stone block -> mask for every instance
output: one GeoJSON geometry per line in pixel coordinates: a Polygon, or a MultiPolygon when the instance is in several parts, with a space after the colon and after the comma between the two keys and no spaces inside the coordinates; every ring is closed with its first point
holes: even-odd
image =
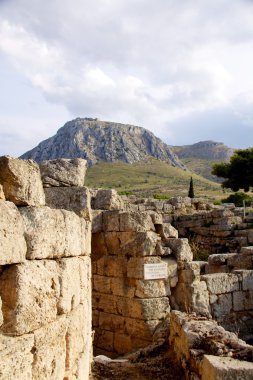
{"type": "Polygon", "coordinates": [[[239,255],[236,253],[228,253],[226,254],[215,254],[209,255],[208,260],[208,264],[216,266],[225,265],[227,264],[229,260],[234,258],[235,257],[239,255]]]}
{"type": "Polygon", "coordinates": [[[105,240],[105,233],[103,232],[92,233],[91,249],[92,253],[92,261],[95,261],[101,257],[102,257],[108,254],[107,245],[106,247],[105,240]]]}
{"type": "Polygon", "coordinates": [[[91,319],[90,310],[84,307],[86,305],[80,305],[70,313],[67,318],[68,326],[65,338],[66,340],[66,359],[65,363],[66,369],[65,377],[69,376],[71,379],[76,377],[78,380],[87,379],[83,377],[89,368],[92,358],[91,353],[92,344],[91,329],[91,319]],[[85,360],[88,368],[79,368],[81,360],[85,360]]]}
{"type": "Polygon", "coordinates": [[[111,278],[106,276],[98,275],[94,275],[93,278],[93,289],[98,292],[101,293],[105,293],[110,294],[111,292],[111,278]]]}
{"type": "Polygon", "coordinates": [[[158,225],[156,228],[157,233],[163,238],[165,239],[170,238],[178,238],[178,231],[169,223],[165,223],[158,225]]]}
{"type": "MultiPolygon", "coordinates": [[[[154,225],[156,224],[161,225],[159,224],[163,224],[163,215],[160,213],[150,211],[149,213],[151,217],[152,221],[154,225]]],[[[144,209],[143,211],[145,211],[144,209]]]]}
{"type": "Polygon", "coordinates": [[[153,298],[147,299],[130,299],[123,297],[119,297],[117,301],[117,309],[119,314],[127,317],[140,319],[144,320],[163,319],[167,314],[170,310],[169,300],[168,297],[153,298]]]}
{"type": "Polygon", "coordinates": [[[99,328],[103,330],[114,331],[114,332],[119,331],[124,332],[126,319],[125,317],[118,315],[101,312],[99,314],[99,328]]]}
{"type": "Polygon", "coordinates": [[[145,232],[137,232],[133,235],[131,240],[127,235],[129,233],[125,233],[127,238],[126,242],[124,239],[124,235],[122,235],[121,242],[121,253],[122,255],[133,256],[151,256],[155,255],[156,252],[156,248],[157,244],[161,239],[159,235],[152,231],[149,231],[145,232]]]}
{"type": "Polygon", "coordinates": [[[237,380],[241,379],[246,380],[251,380],[253,377],[253,363],[238,360],[228,357],[221,357],[209,355],[204,355],[202,367],[202,379],[211,380],[216,380],[220,379],[225,380],[237,380]]]}
{"type": "Polygon", "coordinates": [[[245,290],[253,290],[253,270],[243,270],[242,272],[241,270],[243,280],[242,281],[242,289],[245,290]]]}
{"type": "Polygon", "coordinates": [[[125,329],[124,331],[133,338],[136,337],[140,337],[146,340],[152,340],[152,337],[157,327],[161,321],[159,319],[155,320],[142,320],[131,318],[129,318],[125,317],[125,329]]]}
{"type": "Polygon", "coordinates": [[[86,172],[86,167],[87,161],[83,159],[79,158],[70,159],[62,158],[61,159],[47,160],[41,162],[40,167],[41,175],[44,187],[56,187],[83,186],[84,184],[86,172]]]}
{"type": "Polygon", "coordinates": [[[210,274],[201,276],[201,280],[205,281],[206,282],[208,291],[212,294],[221,294],[239,290],[239,282],[238,277],[236,274],[228,273],[219,273],[215,274],[210,274]]]}
{"type": "Polygon", "coordinates": [[[57,312],[57,304],[60,294],[59,272],[57,263],[51,260],[29,261],[22,264],[12,265],[5,270],[0,277],[0,294],[3,304],[3,312],[4,322],[2,326],[2,331],[11,335],[21,335],[39,328],[51,322],[56,318],[57,312]]]}
{"type": "Polygon", "coordinates": [[[24,236],[24,227],[22,218],[16,206],[12,202],[0,201],[0,239],[1,243],[0,260],[0,265],[12,264],[17,263],[24,262],[26,254],[27,248],[24,236]]]}
{"type": "Polygon", "coordinates": [[[109,352],[113,352],[114,350],[114,333],[110,331],[98,329],[97,328],[95,333],[94,340],[94,346],[107,351],[109,352]]]}
{"type": "Polygon", "coordinates": [[[165,246],[165,244],[162,240],[160,243],[159,241],[156,247],[156,255],[161,256],[168,256],[172,254],[172,251],[170,247],[165,246]]]}
{"type": "Polygon", "coordinates": [[[234,254],[234,256],[230,256],[232,257],[228,258],[227,263],[228,266],[233,268],[234,269],[253,269],[253,260],[252,262],[253,256],[251,255],[246,255],[238,254],[234,254]]]}
{"type": "Polygon", "coordinates": [[[253,246],[245,246],[241,248],[240,253],[241,254],[246,255],[251,254],[249,255],[253,255],[253,246]]]}
{"type": "Polygon", "coordinates": [[[177,261],[173,258],[162,258],[162,262],[166,262],[167,263],[168,279],[168,280],[170,287],[174,287],[177,285],[178,279],[177,261]]]}
{"type": "Polygon", "coordinates": [[[188,239],[182,238],[177,239],[173,238],[168,238],[170,239],[166,239],[166,245],[170,247],[172,250],[172,254],[176,257],[177,261],[188,262],[193,260],[193,256],[190,245],[189,244],[188,239]]]}
{"type": "Polygon", "coordinates": [[[123,232],[135,231],[136,232],[155,231],[155,228],[151,217],[149,213],[145,212],[123,212],[121,213],[120,214],[120,231],[123,232]]]}
{"type": "Polygon", "coordinates": [[[10,201],[19,206],[33,205],[45,205],[45,195],[43,190],[39,167],[34,161],[30,160],[22,160],[10,157],[11,156],[2,156],[0,159],[0,182],[2,185],[6,200],[10,201]]]}
{"type": "Polygon", "coordinates": [[[89,296],[89,292],[90,272],[89,263],[82,260],[82,258],[73,257],[71,258],[65,258],[58,261],[58,266],[60,282],[60,294],[57,306],[58,314],[64,314],[69,312],[75,308],[89,296]]]}
{"type": "Polygon", "coordinates": [[[117,333],[116,335],[115,333],[114,344],[114,350],[120,355],[130,352],[133,349],[132,344],[131,337],[129,336],[130,335],[117,333]]]}
{"type": "Polygon", "coordinates": [[[34,352],[35,350],[34,359],[32,373],[32,380],[59,380],[64,378],[65,370],[66,348],[66,344],[65,337],[67,329],[67,322],[65,316],[57,318],[57,320],[39,329],[34,332],[34,352]]]}
{"type": "Polygon", "coordinates": [[[217,302],[213,303],[212,307],[213,311],[214,317],[216,320],[221,321],[232,312],[233,308],[232,301],[232,294],[230,293],[226,294],[224,294],[218,295],[218,299],[217,302]]]}
{"type": "Polygon", "coordinates": [[[24,335],[20,337],[11,337],[0,334],[0,351],[1,355],[0,366],[0,376],[1,380],[33,380],[32,374],[33,358],[32,349],[34,346],[34,335],[32,334],[24,335]]]}
{"type": "Polygon", "coordinates": [[[121,298],[120,297],[113,295],[97,293],[93,291],[93,300],[94,298],[93,304],[92,302],[94,308],[101,312],[103,312],[111,314],[120,314],[117,309],[117,300],[121,298]]]}
{"type": "Polygon", "coordinates": [[[113,210],[111,211],[107,211],[103,212],[103,231],[107,232],[116,231],[120,231],[120,215],[118,210],[113,210]]]}
{"type": "Polygon", "coordinates": [[[119,210],[124,208],[124,203],[121,197],[117,194],[116,190],[112,189],[99,189],[96,193],[96,194],[92,199],[92,207],[93,209],[106,210],[119,210]]]}
{"type": "Polygon", "coordinates": [[[27,258],[30,259],[56,258],[72,256],[77,256],[90,253],[82,250],[89,249],[90,243],[90,227],[87,223],[72,212],[64,210],[54,210],[47,207],[27,207],[19,209],[23,218],[25,229],[25,236],[27,244],[27,258]],[[84,243],[87,239],[87,244],[84,243]]]}
{"type": "Polygon", "coordinates": [[[99,210],[91,210],[92,220],[92,233],[102,232],[103,230],[103,211],[99,210]]]}
{"type": "Polygon", "coordinates": [[[248,230],[247,231],[248,244],[253,244],[253,229],[250,229],[248,230]]]}
{"type": "Polygon", "coordinates": [[[4,194],[3,187],[0,183],[0,200],[5,200],[5,195],[4,194]]]}
{"type": "Polygon", "coordinates": [[[59,209],[63,209],[75,212],[79,216],[91,222],[91,199],[89,190],[85,187],[73,187],[69,188],[63,187],[50,187],[44,189],[45,193],[46,205],[52,208],[59,209]]]}
{"type": "Polygon", "coordinates": [[[152,298],[165,297],[170,295],[170,288],[168,284],[166,284],[166,281],[162,280],[136,280],[135,285],[136,286],[135,297],[140,298],[152,298]]]}
{"type": "Polygon", "coordinates": [[[127,262],[126,258],[122,257],[114,256],[110,255],[112,256],[106,256],[102,257],[98,260],[97,261],[97,274],[102,276],[115,277],[122,277],[126,274],[127,268],[127,262]]]}
{"type": "Polygon", "coordinates": [[[112,277],[111,280],[111,291],[114,295],[121,296],[125,297],[132,298],[134,297],[135,293],[134,281],[126,277],[112,277]]]}

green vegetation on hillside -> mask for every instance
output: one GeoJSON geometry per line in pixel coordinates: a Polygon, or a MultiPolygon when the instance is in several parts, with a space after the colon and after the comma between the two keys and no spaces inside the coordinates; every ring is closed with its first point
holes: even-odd
{"type": "Polygon", "coordinates": [[[88,169],[85,184],[90,187],[113,188],[120,192],[131,192],[140,196],[152,196],[155,194],[170,196],[187,196],[189,187],[190,178],[192,177],[194,181],[195,197],[216,198],[225,197],[219,184],[210,181],[204,178],[185,170],[171,166],[159,160],[151,159],[147,162],[141,162],[133,164],[127,164],[122,162],[112,163],[100,163],[93,166],[88,169]]]}
{"type": "Polygon", "coordinates": [[[219,182],[220,182],[219,178],[211,174],[212,170],[214,164],[219,163],[220,163],[220,161],[210,160],[198,158],[180,158],[181,162],[185,164],[188,169],[196,173],[201,176],[206,178],[212,181],[219,182]]]}

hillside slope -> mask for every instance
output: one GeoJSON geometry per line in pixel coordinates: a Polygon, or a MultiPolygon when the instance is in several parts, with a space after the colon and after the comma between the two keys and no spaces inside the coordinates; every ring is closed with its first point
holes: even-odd
{"type": "Polygon", "coordinates": [[[157,194],[171,196],[187,196],[191,176],[193,177],[194,189],[196,197],[215,198],[220,198],[224,196],[220,185],[190,172],[167,164],[159,160],[151,159],[148,161],[135,163],[130,165],[122,162],[110,163],[101,163],[90,167],[87,171],[85,184],[90,187],[114,188],[119,192],[131,192],[140,196],[152,196],[156,193],[157,194]]]}
{"type": "Polygon", "coordinates": [[[135,163],[146,159],[151,156],[178,167],[183,168],[184,166],[168,145],[164,143],[151,132],[141,127],[110,122],[102,121],[96,119],[86,118],[78,118],[68,122],[61,128],[57,132],[54,136],[40,143],[38,146],[22,155],[21,158],[26,159],[32,159],[38,162],[49,159],[66,158],[85,158],[90,166],[100,162],[109,162],[122,161],[126,163],[135,163]]]}

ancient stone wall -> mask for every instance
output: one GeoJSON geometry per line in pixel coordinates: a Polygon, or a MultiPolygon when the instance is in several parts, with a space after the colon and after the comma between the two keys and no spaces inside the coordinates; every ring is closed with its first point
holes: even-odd
{"type": "Polygon", "coordinates": [[[39,168],[34,162],[2,157],[0,161],[0,239],[1,243],[0,260],[0,379],[35,380],[83,380],[88,379],[92,354],[91,307],[91,264],[90,260],[91,242],[91,222],[89,218],[90,206],[86,188],[80,187],[77,178],[72,178],[69,172],[66,176],[66,164],[71,166],[71,173],[76,173],[78,178],[84,180],[84,162],[66,160],[58,163],[58,176],[54,178],[55,169],[47,174],[44,185],[58,187],[49,187],[46,192],[46,201],[39,168]],[[79,193],[87,195],[78,203],[79,193]],[[72,200],[75,204],[74,213],[72,210],[72,200]]]}

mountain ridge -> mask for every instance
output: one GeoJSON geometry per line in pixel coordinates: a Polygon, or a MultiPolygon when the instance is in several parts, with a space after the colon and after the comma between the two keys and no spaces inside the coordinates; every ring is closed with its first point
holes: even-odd
{"type": "Polygon", "coordinates": [[[87,160],[89,167],[99,162],[107,162],[122,161],[130,164],[136,162],[142,161],[151,156],[178,167],[185,170],[185,168],[171,148],[151,132],[144,128],[128,124],[117,123],[89,118],[77,118],[68,122],[58,130],[55,135],[43,141],[31,150],[23,154],[20,158],[27,159],[32,159],[38,162],[49,159],[66,158],[83,158],[87,160]]]}

